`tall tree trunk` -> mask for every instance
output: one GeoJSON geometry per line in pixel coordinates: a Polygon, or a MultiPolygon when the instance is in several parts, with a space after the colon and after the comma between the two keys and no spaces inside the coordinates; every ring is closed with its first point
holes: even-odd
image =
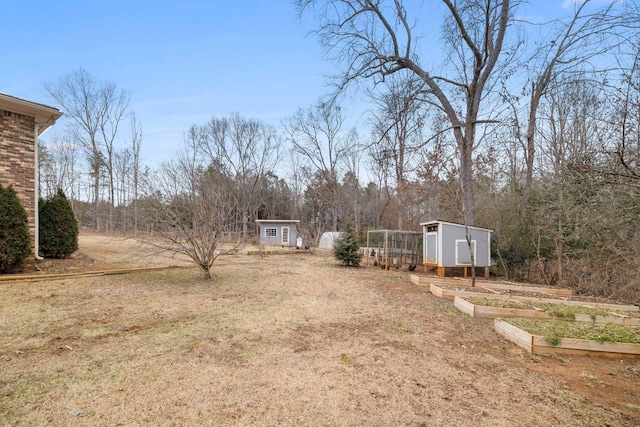
{"type": "Polygon", "coordinates": [[[248,239],[248,231],[249,213],[245,210],[243,211],[242,222],[242,239],[245,243],[248,239]]]}
{"type": "Polygon", "coordinates": [[[474,201],[473,178],[473,167],[472,150],[467,145],[466,140],[461,147],[461,158],[460,179],[462,194],[462,205],[464,218],[464,222],[469,225],[474,225],[475,223],[474,201]]]}
{"type": "Polygon", "coordinates": [[[532,89],[526,138],[526,144],[525,163],[526,167],[525,172],[525,179],[520,209],[520,216],[521,220],[524,220],[526,216],[528,208],[528,203],[533,181],[533,171],[535,155],[535,138],[536,120],[539,103],[542,93],[540,86],[536,87],[536,85],[532,83],[532,89]]]}
{"type": "Polygon", "coordinates": [[[100,208],[99,204],[100,200],[100,172],[99,157],[95,156],[93,169],[94,177],[94,181],[93,185],[94,189],[94,201],[95,223],[95,229],[98,233],[101,229],[100,224],[100,208]]]}
{"type": "Polygon", "coordinates": [[[560,204],[558,211],[557,238],[556,236],[557,268],[557,286],[562,286],[563,282],[563,249],[564,247],[563,242],[564,238],[563,219],[564,206],[563,205],[563,186],[561,183],[560,187],[561,187],[559,192],[560,204]]]}

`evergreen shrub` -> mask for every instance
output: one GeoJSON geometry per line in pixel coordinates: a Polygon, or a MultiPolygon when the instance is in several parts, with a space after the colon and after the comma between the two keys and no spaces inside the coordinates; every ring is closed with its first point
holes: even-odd
{"type": "Polygon", "coordinates": [[[58,189],[57,193],[48,199],[40,200],[39,207],[39,246],[40,252],[43,256],[53,258],[67,258],[78,249],[78,237],[79,231],[78,224],[70,203],[61,189],[58,189]]]}
{"type": "Polygon", "coordinates": [[[334,256],[346,266],[352,265],[353,266],[358,267],[362,258],[362,254],[359,250],[359,247],[354,235],[350,233],[343,233],[334,243],[334,256]]]}
{"type": "Polygon", "coordinates": [[[0,274],[20,272],[24,269],[25,262],[31,251],[31,241],[28,228],[28,217],[26,211],[20,202],[14,189],[10,186],[5,188],[0,185],[0,274]]]}

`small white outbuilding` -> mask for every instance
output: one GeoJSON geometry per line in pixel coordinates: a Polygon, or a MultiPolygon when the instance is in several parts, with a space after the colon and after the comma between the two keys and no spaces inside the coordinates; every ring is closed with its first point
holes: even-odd
{"type": "Polygon", "coordinates": [[[436,220],[419,224],[423,227],[423,264],[425,272],[436,267],[438,276],[443,277],[453,268],[463,268],[465,278],[469,273],[472,263],[471,253],[467,237],[467,229],[470,238],[474,264],[476,268],[484,268],[484,276],[488,278],[491,261],[490,242],[492,230],[448,222],[436,220]]]}

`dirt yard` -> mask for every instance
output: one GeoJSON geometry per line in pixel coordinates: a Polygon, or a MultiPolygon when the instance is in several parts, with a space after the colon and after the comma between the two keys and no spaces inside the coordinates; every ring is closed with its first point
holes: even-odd
{"type": "MultiPolygon", "coordinates": [[[[329,256],[317,255],[225,256],[216,261],[214,282],[204,282],[195,268],[32,282],[2,282],[0,296],[0,425],[72,425],[349,426],[640,426],[640,359],[532,356],[491,331],[491,321],[471,318],[458,312],[451,303],[432,296],[427,289],[411,284],[408,272],[388,272],[370,268],[343,268],[329,256]]],[[[64,263],[41,264],[48,272],[154,265],[175,265],[184,261],[149,256],[132,240],[82,235],[80,253],[64,263]]]]}

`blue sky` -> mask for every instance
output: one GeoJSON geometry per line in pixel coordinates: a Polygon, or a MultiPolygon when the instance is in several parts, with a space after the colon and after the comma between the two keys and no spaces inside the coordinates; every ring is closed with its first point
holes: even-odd
{"type": "MultiPolygon", "coordinates": [[[[3,62],[0,92],[55,106],[44,89],[45,82],[54,82],[65,74],[81,67],[98,79],[108,80],[131,93],[133,109],[140,120],[143,130],[143,158],[150,163],[169,158],[182,141],[184,131],[194,124],[203,124],[213,116],[224,116],[234,113],[256,118],[277,126],[283,118],[290,116],[299,108],[309,107],[328,91],[324,75],[335,73],[335,65],[324,60],[316,37],[308,35],[313,26],[311,15],[302,21],[298,20],[292,0],[179,0],[122,0],[102,1],[84,0],[30,1],[0,0],[0,18],[2,22],[2,54],[3,62]]],[[[534,16],[565,11],[571,6],[559,0],[534,1],[528,9],[534,16]]],[[[356,99],[355,109],[343,104],[350,117],[349,125],[361,120],[362,106],[356,99]]],[[[61,122],[45,135],[44,141],[63,134],[64,127],[61,122]]],[[[439,37],[438,28],[432,28],[433,35],[439,37]]]]}
{"type": "MultiPolygon", "coordinates": [[[[191,124],[202,124],[213,116],[224,116],[235,112],[276,125],[302,107],[308,107],[327,91],[324,75],[333,72],[331,64],[323,60],[317,40],[308,35],[311,25],[298,20],[293,2],[284,0],[182,1],[98,1],[60,0],[53,2],[0,0],[0,17],[3,23],[3,62],[0,92],[51,105],[56,105],[47,95],[43,85],[81,67],[97,78],[111,81],[132,94],[132,106],[143,126],[143,156],[150,160],[168,158],[182,140],[183,133],[191,124]]],[[[58,124],[49,132],[61,134],[64,126],[58,124]]],[[[53,136],[45,134],[45,141],[53,136]]]]}

